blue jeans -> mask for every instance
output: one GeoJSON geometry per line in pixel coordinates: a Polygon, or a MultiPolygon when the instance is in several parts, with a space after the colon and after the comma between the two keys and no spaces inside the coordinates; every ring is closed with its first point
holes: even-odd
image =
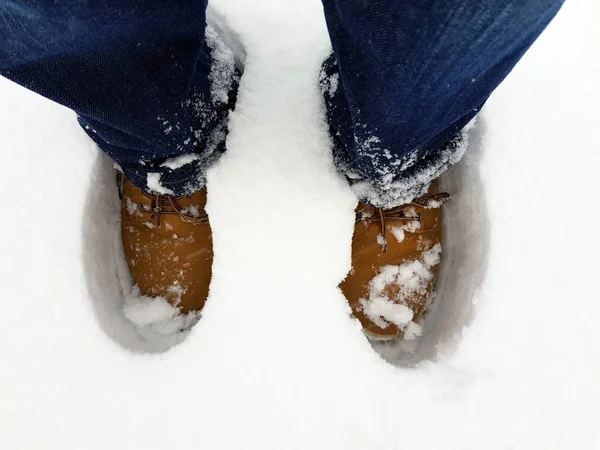
{"type": "MultiPolygon", "coordinates": [[[[232,53],[213,30],[206,27],[206,0],[6,0],[0,3],[0,74],[75,111],[84,130],[113,159],[132,182],[143,189],[159,193],[188,194],[204,185],[206,168],[225,150],[228,112],[234,107],[239,75],[232,53]]],[[[459,134],[558,11],[563,0],[323,0],[325,14],[334,52],[324,64],[320,80],[328,113],[336,164],[343,171],[361,199],[377,206],[398,206],[423,192],[431,180],[460,158],[463,149],[459,134]]]]}

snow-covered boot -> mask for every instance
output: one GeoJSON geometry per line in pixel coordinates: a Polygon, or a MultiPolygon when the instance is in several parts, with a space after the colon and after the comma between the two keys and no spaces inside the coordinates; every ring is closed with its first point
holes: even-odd
{"type": "Polygon", "coordinates": [[[153,195],[145,192],[131,183],[119,173],[121,198],[121,222],[123,246],[127,262],[133,278],[139,288],[142,295],[152,297],[163,297],[172,304],[179,307],[183,313],[201,309],[207,299],[212,272],[213,250],[211,229],[205,209],[206,201],[206,188],[202,189],[188,196],[153,195]]]}
{"type": "Polygon", "coordinates": [[[437,182],[433,182],[427,195],[416,198],[410,203],[396,208],[386,209],[376,208],[360,202],[356,209],[356,219],[352,245],[352,269],[340,286],[350,305],[354,314],[361,323],[367,336],[375,340],[394,339],[400,335],[409,340],[420,334],[421,329],[417,322],[424,310],[434,284],[441,253],[441,206],[450,198],[447,193],[437,193],[437,182]]]}

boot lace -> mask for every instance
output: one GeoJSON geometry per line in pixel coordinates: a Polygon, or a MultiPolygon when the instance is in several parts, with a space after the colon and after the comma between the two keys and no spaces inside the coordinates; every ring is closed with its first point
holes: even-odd
{"type": "MultiPolygon", "coordinates": [[[[185,211],[186,208],[181,208],[176,201],[186,196],[174,196],[162,194],[151,194],[142,190],[142,194],[146,197],[150,199],[150,210],[146,212],[151,213],[151,218],[155,221],[156,226],[160,226],[160,219],[163,214],[179,215],[184,221],[195,224],[208,223],[208,216],[203,209],[198,216],[190,214],[185,211]]],[[[123,174],[117,173],[116,179],[119,195],[119,199],[122,199],[123,174]]]]}
{"type": "Polygon", "coordinates": [[[387,209],[374,207],[374,214],[362,215],[358,213],[355,221],[380,222],[380,235],[382,238],[382,251],[387,253],[387,235],[388,221],[392,220],[408,221],[416,221],[421,222],[421,213],[417,212],[414,214],[407,215],[407,210],[412,207],[428,209],[439,208],[450,199],[450,194],[445,192],[440,193],[425,195],[415,198],[411,202],[397,207],[387,209]]]}

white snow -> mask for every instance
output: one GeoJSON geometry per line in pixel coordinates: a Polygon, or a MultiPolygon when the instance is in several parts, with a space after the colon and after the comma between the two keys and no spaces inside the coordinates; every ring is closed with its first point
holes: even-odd
{"type": "Polygon", "coordinates": [[[140,206],[139,204],[132,201],[130,197],[126,196],[128,197],[125,197],[125,202],[126,208],[128,212],[130,215],[134,215],[141,214],[140,211],[140,206]]]}
{"type": "Polygon", "coordinates": [[[229,100],[229,93],[234,80],[235,60],[233,52],[219,37],[217,30],[210,25],[206,25],[205,38],[207,44],[211,50],[211,55],[213,62],[209,76],[211,84],[211,101],[214,105],[221,104],[227,104],[229,100]]]}
{"type": "Polygon", "coordinates": [[[194,218],[196,218],[200,217],[200,210],[198,205],[188,205],[181,210],[184,215],[194,218]]]}
{"type": "Polygon", "coordinates": [[[126,297],[118,273],[125,262],[114,240],[118,232],[118,202],[112,163],[95,149],[71,112],[0,79],[1,204],[0,281],[3,288],[0,322],[0,448],[13,450],[48,449],[124,450],[193,449],[334,449],[355,450],[408,449],[600,449],[597,413],[600,409],[597,256],[600,251],[600,235],[594,230],[600,215],[595,196],[600,190],[600,106],[597,81],[600,77],[599,5],[592,0],[568,0],[553,25],[487,103],[471,136],[471,147],[463,161],[442,179],[442,188],[454,197],[444,208],[445,241],[438,288],[417,348],[381,342],[374,347],[396,366],[381,359],[362,334],[337,286],[349,268],[355,197],[332,166],[319,85],[319,63],[330,51],[319,0],[212,1],[213,7],[245,45],[245,69],[224,157],[208,174],[209,212],[214,233],[215,256],[210,296],[201,319],[185,339],[185,323],[170,324],[142,336],[123,313],[126,297]]]}
{"type": "Polygon", "coordinates": [[[419,229],[421,225],[419,221],[415,220],[413,221],[409,221],[404,223],[404,224],[391,227],[390,228],[392,234],[399,243],[403,242],[405,237],[405,232],[414,233],[419,229]]]}
{"type": "Polygon", "coordinates": [[[322,92],[327,93],[332,98],[336,92],[339,86],[339,74],[335,73],[330,76],[326,76],[324,72],[320,72],[320,84],[322,92]]]}
{"type": "MultiPolygon", "coordinates": [[[[354,140],[356,151],[364,153],[374,161],[372,165],[383,182],[372,183],[367,181],[360,181],[353,184],[352,189],[358,198],[368,199],[369,203],[378,207],[389,208],[399,206],[408,203],[414,198],[424,194],[433,180],[438,178],[447,168],[459,162],[465,154],[470,142],[469,133],[477,119],[473,119],[461,132],[461,138],[454,141],[454,145],[447,146],[440,150],[437,157],[427,166],[415,171],[409,176],[394,181],[395,174],[399,167],[403,170],[414,165],[418,159],[415,154],[400,159],[393,157],[389,149],[380,147],[380,138],[371,135],[364,139],[360,139],[356,135],[354,140]]],[[[367,127],[363,123],[356,126],[367,127]]]]}
{"type": "Polygon", "coordinates": [[[161,184],[161,174],[154,172],[149,172],[147,175],[147,186],[150,190],[159,194],[170,195],[174,195],[174,192],[172,190],[165,187],[161,184]]]}
{"type": "MultiPolygon", "coordinates": [[[[410,299],[416,295],[426,295],[427,289],[433,278],[432,268],[439,264],[442,248],[438,242],[431,248],[424,251],[421,258],[417,260],[407,260],[399,265],[387,265],[381,268],[378,273],[369,283],[369,293],[368,298],[361,298],[359,302],[365,314],[379,327],[384,328],[390,324],[394,324],[403,330],[413,321],[413,311],[407,306],[410,299]],[[388,288],[394,286],[402,287],[393,297],[389,299],[388,288]]],[[[410,333],[410,340],[414,339],[416,333],[410,333]]]]}
{"type": "Polygon", "coordinates": [[[381,233],[377,235],[377,243],[381,246],[382,250],[386,248],[387,244],[387,238],[381,233]]]}
{"type": "Polygon", "coordinates": [[[146,326],[152,323],[159,322],[164,320],[173,318],[178,315],[179,310],[171,305],[163,297],[148,297],[140,296],[138,291],[138,295],[127,298],[124,304],[124,313],[127,318],[136,325],[141,326],[146,326]]]}
{"type": "Polygon", "coordinates": [[[198,154],[191,153],[183,155],[167,159],[166,161],[161,164],[161,167],[165,167],[174,170],[178,169],[186,165],[191,163],[199,158],[198,154]]]}
{"type": "Polygon", "coordinates": [[[413,321],[409,321],[406,325],[403,331],[404,333],[402,338],[406,341],[412,341],[421,336],[422,334],[422,330],[421,326],[413,321]]]}
{"type": "Polygon", "coordinates": [[[134,287],[123,292],[130,292],[125,295],[123,307],[124,316],[133,324],[140,337],[144,339],[149,346],[155,350],[166,349],[181,342],[187,338],[190,330],[198,321],[201,315],[197,312],[190,312],[184,315],[179,313],[179,309],[173,306],[165,299],[161,297],[148,297],[140,295],[138,287],[134,287]]]}
{"type": "Polygon", "coordinates": [[[391,301],[388,297],[382,296],[370,296],[370,299],[359,299],[363,310],[372,321],[379,327],[384,328],[391,323],[403,327],[407,326],[413,319],[413,312],[408,306],[401,304],[397,304],[391,301]]]}

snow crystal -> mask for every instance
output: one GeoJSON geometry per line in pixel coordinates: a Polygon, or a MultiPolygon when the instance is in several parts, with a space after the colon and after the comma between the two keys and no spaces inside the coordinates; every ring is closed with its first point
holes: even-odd
{"type": "Polygon", "coordinates": [[[403,331],[404,335],[403,336],[404,340],[409,341],[414,340],[422,335],[422,327],[418,324],[414,322],[410,322],[403,331]]]}
{"type": "Polygon", "coordinates": [[[185,215],[193,218],[197,218],[200,217],[200,210],[198,205],[189,205],[183,208],[182,208],[181,212],[185,215]]]}
{"type": "Polygon", "coordinates": [[[383,248],[381,249],[385,249],[387,245],[387,241],[386,237],[382,234],[381,233],[377,235],[377,243],[383,248]]]}
{"type": "Polygon", "coordinates": [[[125,197],[125,202],[126,208],[128,212],[130,215],[134,215],[138,213],[140,209],[139,204],[136,203],[132,201],[130,197],[126,196],[128,197],[125,197]]]}
{"type": "Polygon", "coordinates": [[[431,246],[431,242],[430,239],[424,238],[421,234],[418,238],[417,243],[417,250],[422,251],[423,251],[431,246]]]}
{"type": "MultiPolygon", "coordinates": [[[[184,338],[192,327],[197,323],[200,317],[200,313],[196,311],[192,311],[186,314],[182,314],[178,308],[170,303],[163,297],[150,297],[140,295],[139,287],[135,286],[125,298],[123,312],[125,316],[136,328],[139,334],[149,341],[160,341],[162,336],[171,339],[180,340],[184,338]]],[[[177,295],[181,295],[184,291],[178,286],[172,286],[169,290],[177,295]]]]}
{"type": "MultiPolygon", "coordinates": [[[[322,94],[332,99],[337,92],[339,87],[340,78],[338,71],[331,74],[328,74],[325,66],[322,66],[319,75],[319,83],[322,94]]],[[[333,67],[337,67],[337,61],[333,57],[333,67]]]]}
{"type": "Polygon", "coordinates": [[[412,321],[414,313],[408,306],[402,304],[398,304],[391,301],[387,297],[381,296],[380,297],[370,298],[368,301],[364,299],[360,299],[360,303],[365,314],[378,326],[382,328],[387,327],[389,323],[395,324],[399,327],[404,327],[412,321]]]}
{"type": "Polygon", "coordinates": [[[168,287],[167,290],[168,294],[174,299],[176,299],[175,303],[176,305],[180,303],[182,295],[184,294],[186,290],[178,283],[176,281],[176,283],[168,287]]]}
{"type": "Polygon", "coordinates": [[[415,220],[403,224],[398,226],[391,227],[391,233],[399,243],[403,242],[405,238],[405,231],[411,233],[415,233],[419,229],[421,225],[419,221],[415,220]]]}
{"type": "MultiPolygon", "coordinates": [[[[415,169],[416,153],[410,156],[404,161],[390,161],[384,149],[379,149],[375,145],[379,143],[376,137],[368,136],[363,139],[355,138],[357,149],[362,155],[371,159],[373,166],[378,170],[378,180],[360,180],[352,182],[352,188],[357,198],[377,207],[390,208],[406,204],[427,191],[431,182],[436,179],[451,166],[460,161],[464,155],[469,145],[469,132],[474,126],[476,122],[475,118],[465,126],[459,135],[434,154],[428,164],[415,169]],[[403,173],[400,178],[397,174],[408,170],[409,174],[403,173]],[[402,166],[398,169],[400,162],[402,166]],[[412,173],[409,169],[414,169],[412,173]]],[[[344,166],[343,169],[344,173],[348,171],[344,166]]]]}
{"type": "Polygon", "coordinates": [[[424,206],[425,209],[435,209],[439,208],[444,205],[444,201],[434,200],[429,200],[427,204],[427,205],[424,206]]]}
{"type": "Polygon", "coordinates": [[[440,260],[441,250],[441,245],[438,243],[431,249],[427,251],[423,252],[422,257],[424,264],[429,268],[439,264],[440,260]]]}
{"type": "Polygon", "coordinates": [[[321,71],[320,76],[320,84],[321,90],[325,95],[326,93],[329,97],[333,97],[337,91],[339,86],[339,74],[335,73],[329,76],[323,71],[321,71]]]}
{"type": "MultiPolygon", "coordinates": [[[[389,160],[393,159],[389,149],[381,149],[377,147],[381,142],[380,138],[367,132],[359,136],[358,134],[354,136],[354,142],[356,147],[356,151],[360,153],[364,156],[375,158],[382,156],[389,160]]],[[[363,124],[357,124],[356,127],[360,128],[364,128],[367,126],[363,124]]]]}
{"type": "Polygon", "coordinates": [[[413,321],[413,312],[407,305],[408,301],[416,295],[425,295],[433,276],[432,268],[440,262],[441,245],[438,243],[423,253],[419,260],[408,260],[399,265],[388,265],[381,268],[379,272],[369,283],[369,299],[359,299],[363,312],[378,326],[383,328],[392,323],[404,331],[409,330],[405,339],[414,339],[421,332],[414,326],[408,329],[408,325],[413,321]],[[393,299],[389,297],[388,289],[391,285],[399,288],[393,299]]]}
{"type": "Polygon", "coordinates": [[[212,63],[209,78],[211,85],[211,100],[213,104],[227,104],[229,101],[229,96],[235,77],[235,59],[232,51],[222,40],[215,29],[211,26],[207,24],[205,36],[206,43],[211,50],[212,63]]]}
{"type": "Polygon", "coordinates": [[[170,304],[164,297],[149,297],[140,295],[138,287],[132,291],[132,294],[125,299],[125,303],[123,309],[126,318],[134,324],[138,326],[147,326],[153,323],[159,322],[176,317],[179,313],[179,309],[170,304]]]}
{"type": "Polygon", "coordinates": [[[188,153],[190,154],[181,155],[176,157],[170,158],[161,164],[161,167],[165,167],[174,170],[178,169],[199,159],[199,155],[194,153],[188,153]]]}
{"type": "Polygon", "coordinates": [[[415,207],[413,206],[409,206],[411,207],[406,208],[404,212],[405,217],[416,218],[418,217],[418,214],[415,207]]]}
{"type": "Polygon", "coordinates": [[[157,173],[149,172],[147,175],[147,186],[150,190],[159,194],[170,195],[174,195],[173,191],[169,189],[164,187],[161,183],[161,174],[157,173]]]}
{"type": "Polygon", "coordinates": [[[392,234],[399,244],[403,242],[405,237],[404,230],[402,226],[396,226],[391,228],[391,230],[392,234]]]}

